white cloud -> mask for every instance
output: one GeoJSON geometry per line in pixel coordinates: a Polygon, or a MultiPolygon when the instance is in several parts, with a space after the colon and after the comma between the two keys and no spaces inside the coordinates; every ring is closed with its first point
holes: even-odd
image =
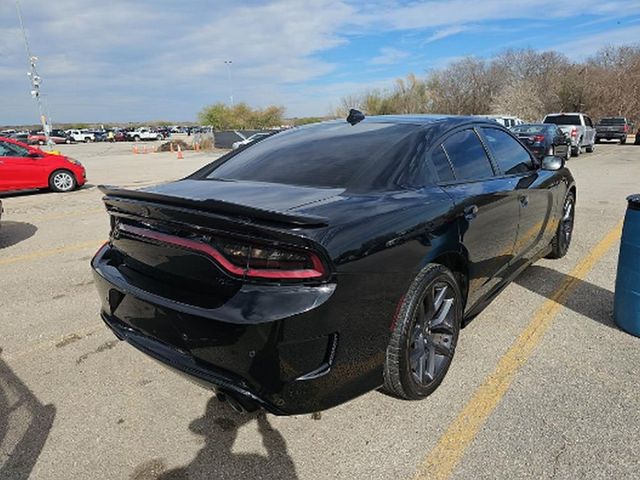
{"type": "Polygon", "coordinates": [[[436,41],[441,40],[454,35],[465,32],[470,30],[471,26],[461,25],[454,25],[449,27],[437,30],[424,41],[423,44],[427,44],[432,43],[436,41]]]}
{"type": "MultiPolygon", "coordinates": [[[[494,21],[509,19],[538,19],[541,10],[556,18],[575,16],[575,5],[548,0],[522,0],[518,2],[502,0],[461,0],[404,3],[400,0],[373,0],[365,3],[352,0],[286,0],[239,2],[232,0],[194,0],[186,3],[169,0],[84,0],[80,9],[78,0],[20,0],[33,52],[39,56],[44,91],[49,97],[54,118],[67,121],[118,120],[158,118],[193,119],[204,104],[228,99],[229,83],[223,60],[232,60],[231,79],[235,98],[257,105],[284,103],[291,115],[322,114],[343,95],[371,88],[360,80],[376,74],[375,81],[388,75],[386,66],[402,63],[407,68],[419,70],[442,63],[441,57],[423,59],[401,42],[349,59],[329,53],[363,37],[394,32],[426,37],[427,44],[467,31],[487,30],[494,21]]],[[[0,1],[0,104],[12,106],[0,119],[0,124],[36,118],[26,75],[26,60],[13,2],[0,1]]],[[[608,34],[589,34],[559,46],[567,55],[587,55],[605,43],[629,43],[640,37],[638,30],[627,27],[608,34]]],[[[622,11],[627,15],[640,12],[638,0],[615,0],[580,5],[581,15],[610,16],[622,11]]]]}
{"type": "Polygon", "coordinates": [[[402,60],[410,55],[408,52],[402,51],[396,48],[390,47],[384,47],[379,50],[379,55],[378,55],[370,60],[370,64],[375,65],[390,65],[399,63],[402,60]]]}

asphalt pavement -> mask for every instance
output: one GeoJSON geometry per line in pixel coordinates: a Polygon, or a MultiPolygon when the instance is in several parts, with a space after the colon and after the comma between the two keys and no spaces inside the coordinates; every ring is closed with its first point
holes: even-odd
{"type": "Polygon", "coordinates": [[[98,318],[99,305],[88,263],[108,234],[108,221],[96,185],[105,183],[136,187],[180,178],[216,158],[211,152],[185,152],[182,161],[173,153],[132,154],[130,144],[63,145],[59,149],[86,164],[89,184],[81,190],[66,194],[39,192],[2,197],[5,208],[0,235],[0,480],[47,479],[387,479],[640,478],[640,340],[619,330],[612,322],[613,296],[621,221],[626,207],[625,196],[640,192],[640,146],[605,144],[568,162],[577,182],[576,224],[571,249],[563,260],[541,260],[527,270],[462,331],[455,360],[443,384],[429,399],[407,403],[375,391],[316,416],[278,417],[261,414],[240,415],[217,401],[210,392],[172,373],[125,344],[116,340],[98,318]]]}

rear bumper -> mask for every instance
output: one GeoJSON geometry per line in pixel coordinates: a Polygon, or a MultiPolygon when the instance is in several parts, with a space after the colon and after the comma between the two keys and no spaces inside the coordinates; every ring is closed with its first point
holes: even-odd
{"type": "Polygon", "coordinates": [[[130,283],[109,263],[110,246],[104,246],[92,261],[96,285],[102,302],[101,316],[116,336],[148,355],[206,387],[232,396],[242,403],[257,405],[277,415],[301,414],[327,409],[380,386],[382,382],[382,367],[389,334],[389,322],[396,306],[392,303],[372,306],[370,301],[354,299],[350,293],[366,285],[359,275],[344,279],[345,290],[339,291],[333,283],[315,287],[301,286],[283,287],[247,285],[221,306],[209,310],[184,304],[158,296],[130,283]],[[380,319],[370,318],[372,309],[380,315],[380,319]],[[364,320],[367,324],[367,331],[362,330],[364,320]]]}
{"type": "Polygon", "coordinates": [[[627,137],[627,133],[617,132],[603,132],[599,133],[596,133],[596,140],[600,140],[603,139],[608,140],[612,140],[614,139],[619,140],[627,137]]]}

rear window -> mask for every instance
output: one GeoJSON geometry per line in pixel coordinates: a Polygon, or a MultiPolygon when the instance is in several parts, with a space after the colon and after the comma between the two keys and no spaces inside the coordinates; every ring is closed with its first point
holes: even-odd
{"type": "Polygon", "coordinates": [[[604,118],[600,120],[599,125],[622,125],[626,124],[626,120],[623,118],[604,118]]]}
{"type": "Polygon", "coordinates": [[[556,115],[552,116],[547,116],[543,123],[549,124],[564,125],[581,125],[580,117],[577,115],[556,115]]]}
{"type": "Polygon", "coordinates": [[[408,138],[413,134],[417,135],[420,130],[417,125],[377,123],[363,121],[353,126],[343,122],[331,122],[293,129],[277,134],[251,145],[222,163],[214,166],[206,175],[208,179],[253,181],[305,186],[346,188],[366,172],[368,179],[378,172],[382,173],[395,166],[413,150],[415,142],[408,138]]]}
{"type": "Polygon", "coordinates": [[[517,134],[542,134],[549,131],[549,128],[555,128],[553,127],[549,127],[542,125],[530,126],[518,126],[513,128],[513,132],[517,134]]]}

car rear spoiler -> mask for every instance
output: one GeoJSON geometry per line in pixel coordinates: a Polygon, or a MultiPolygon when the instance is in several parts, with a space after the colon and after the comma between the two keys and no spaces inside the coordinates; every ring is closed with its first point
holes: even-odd
{"type": "Polygon", "coordinates": [[[324,217],[268,210],[214,199],[199,200],[160,194],[138,190],[131,190],[109,185],[98,185],[99,190],[105,194],[103,200],[107,206],[114,206],[123,200],[144,203],[150,203],[190,209],[215,214],[222,214],[227,216],[240,217],[301,227],[319,227],[328,225],[328,219],[324,217]]]}

